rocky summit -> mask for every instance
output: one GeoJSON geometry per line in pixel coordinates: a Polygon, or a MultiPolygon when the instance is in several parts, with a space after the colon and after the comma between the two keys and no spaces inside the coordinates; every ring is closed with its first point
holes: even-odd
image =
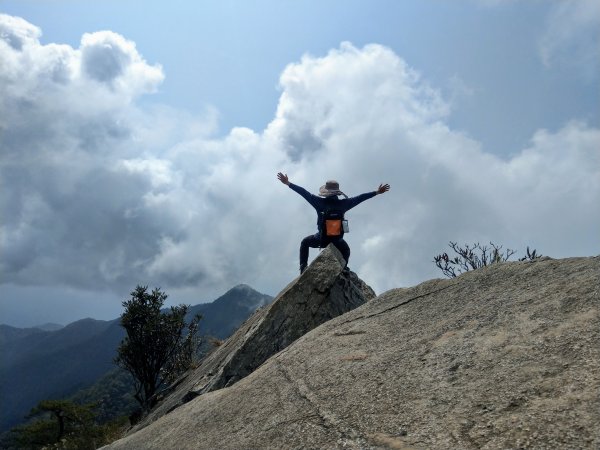
{"type": "MultiPolygon", "coordinates": [[[[310,331],[302,324],[295,324],[296,310],[318,314],[326,299],[317,287],[322,271],[314,266],[279,295],[294,290],[305,293],[283,313],[263,311],[243,325],[235,336],[212,355],[221,363],[206,361],[213,368],[210,376],[202,371],[188,375],[189,401],[108,447],[112,449],[303,449],[411,449],[600,448],[600,257],[554,260],[547,258],[524,262],[499,263],[447,280],[432,280],[412,288],[391,290],[358,307],[325,322],[310,331]],[[228,367],[239,367],[238,374],[244,374],[243,361],[253,361],[247,376],[235,378],[228,367]],[[299,338],[285,336],[285,329],[295,330],[294,335],[307,332],[299,338]],[[281,344],[269,343],[271,336],[279,336],[281,344]],[[261,327],[263,339],[254,333],[261,327]],[[253,360],[252,352],[262,355],[253,360]],[[321,299],[310,303],[313,295],[321,299]]],[[[357,283],[343,286],[339,276],[349,279],[342,270],[334,282],[340,291],[353,290],[357,283]]]]}
{"type": "Polygon", "coordinates": [[[205,359],[199,367],[184,376],[170,388],[171,393],[146,417],[130,431],[132,432],[140,429],[193,398],[211,391],[232,385],[252,372],[273,355],[287,347],[294,341],[322,323],[358,307],[366,301],[375,297],[374,291],[353,273],[345,268],[345,261],[335,246],[330,245],[319,254],[305,272],[286,287],[275,299],[272,303],[258,310],[228,339],[205,359]]]}

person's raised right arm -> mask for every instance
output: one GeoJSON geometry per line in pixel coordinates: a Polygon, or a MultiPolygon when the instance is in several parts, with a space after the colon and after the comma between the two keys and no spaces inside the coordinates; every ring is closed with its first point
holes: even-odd
{"type": "Polygon", "coordinates": [[[277,178],[284,184],[289,186],[290,183],[287,174],[282,174],[284,173],[280,172],[277,174],[277,178]]]}
{"type": "Polygon", "coordinates": [[[289,181],[288,175],[281,172],[277,173],[277,177],[282,183],[287,185],[288,187],[296,192],[312,205],[314,206],[313,195],[305,189],[300,186],[294,184],[289,181]]]}

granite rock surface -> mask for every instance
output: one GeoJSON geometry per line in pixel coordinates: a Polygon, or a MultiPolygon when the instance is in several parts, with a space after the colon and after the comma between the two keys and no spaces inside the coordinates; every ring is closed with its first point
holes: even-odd
{"type": "Polygon", "coordinates": [[[259,368],[233,384],[198,396],[143,429],[111,444],[110,449],[185,449],[411,449],[600,448],[600,257],[499,263],[449,280],[431,280],[415,287],[391,290],[355,309],[318,326],[266,360],[259,368]]]}

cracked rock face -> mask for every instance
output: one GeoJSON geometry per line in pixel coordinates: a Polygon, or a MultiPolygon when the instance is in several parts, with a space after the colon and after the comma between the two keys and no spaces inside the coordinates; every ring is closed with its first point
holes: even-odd
{"type": "Polygon", "coordinates": [[[321,324],[353,309],[375,297],[373,290],[354,273],[344,269],[345,261],[335,246],[329,245],[315,259],[302,275],[289,284],[276,298],[271,304],[258,310],[226,341],[205,359],[198,368],[181,378],[171,392],[148,416],[132,429],[133,433],[183,404],[203,394],[232,385],[251,373],[273,355],[284,349],[300,337],[321,324]]]}
{"type": "Polygon", "coordinates": [[[412,288],[391,290],[355,309],[314,329],[268,360],[248,376],[229,387],[201,395],[136,433],[114,443],[109,448],[180,449],[316,449],[412,449],[600,448],[600,257],[496,264],[449,280],[433,280],[412,288]]]}

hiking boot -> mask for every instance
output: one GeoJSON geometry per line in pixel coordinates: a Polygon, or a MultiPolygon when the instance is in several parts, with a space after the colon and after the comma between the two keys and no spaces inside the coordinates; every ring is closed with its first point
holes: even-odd
{"type": "Polygon", "coordinates": [[[300,268],[300,274],[301,274],[306,270],[307,266],[308,265],[301,265],[300,268]]]}

